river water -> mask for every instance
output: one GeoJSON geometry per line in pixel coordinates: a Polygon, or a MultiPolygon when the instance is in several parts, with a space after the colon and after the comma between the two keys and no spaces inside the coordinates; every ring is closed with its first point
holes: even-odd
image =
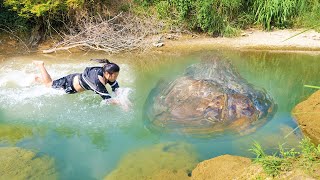
{"type": "MultiPolygon", "coordinates": [[[[0,147],[15,146],[34,151],[54,158],[61,179],[101,179],[120,167],[124,157],[137,150],[167,143],[184,143],[192,146],[192,155],[196,155],[197,162],[224,154],[240,155],[250,157],[255,156],[249,151],[254,141],[258,142],[269,152],[274,152],[279,144],[283,144],[288,148],[296,146],[302,135],[290,113],[293,107],[316,90],[303,87],[304,84],[319,85],[320,69],[320,56],[301,53],[294,53],[255,51],[240,51],[216,50],[210,51],[206,50],[193,53],[178,53],[137,55],[133,54],[115,55],[111,56],[100,53],[40,55],[36,54],[20,56],[5,56],[0,64],[0,147]],[[153,133],[144,127],[143,112],[144,103],[151,89],[156,85],[159,80],[172,79],[182,74],[185,68],[194,63],[198,62],[202,56],[208,54],[218,54],[231,61],[234,66],[241,76],[256,87],[263,88],[272,96],[278,106],[277,111],[273,118],[260,128],[248,134],[221,134],[217,136],[203,137],[196,137],[185,134],[179,135],[153,133]],[[127,105],[131,102],[129,110],[110,105],[100,105],[101,97],[90,91],[72,95],[68,95],[61,91],[48,88],[33,82],[34,75],[39,73],[37,68],[31,64],[32,60],[43,60],[53,79],[75,72],[82,72],[85,67],[100,65],[88,59],[106,57],[120,65],[121,71],[118,79],[122,93],[119,98],[122,103],[127,105]],[[1,130],[4,127],[15,128],[14,132],[1,130]]],[[[148,158],[153,158],[157,153],[148,158]]],[[[152,167],[142,166],[147,169],[152,167]]]]}

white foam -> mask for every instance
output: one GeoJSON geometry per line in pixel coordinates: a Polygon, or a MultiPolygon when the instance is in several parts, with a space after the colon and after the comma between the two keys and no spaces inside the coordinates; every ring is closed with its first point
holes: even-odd
{"type": "MultiPolygon", "coordinates": [[[[118,88],[115,93],[115,97],[114,97],[109,101],[113,101],[123,109],[123,110],[128,111],[132,108],[132,103],[130,99],[130,94],[132,93],[132,89],[128,88],[118,88]]],[[[102,101],[100,105],[106,105],[113,104],[108,101],[104,100],[105,101],[102,101]]]]}
{"type": "MultiPolygon", "coordinates": [[[[133,92],[132,88],[127,88],[124,86],[133,86],[135,79],[133,73],[130,67],[125,64],[121,64],[121,73],[118,80],[121,88],[118,89],[117,95],[113,95],[115,99],[119,102],[121,109],[117,106],[100,106],[101,97],[91,91],[87,91],[83,93],[79,93],[72,95],[66,95],[64,91],[45,87],[44,85],[34,82],[34,74],[40,74],[39,69],[31,64],[24,64],[14,60],[7,63],[0,67],[0,108],[10,118],[7,120],[16,120],[20,122],[32,122],[50,124],[57,126],[67,126],[83,128],[106,128],[124,126],[129,123],[133,116],[133,111],[125,112],[123,110],[129,110],[132,105],[130,98],[133,92]]],[[[52,78],[56,79],[72,73],[81,73],[88,66],[96,66],[91,64],[86,63],[52,64],[46,63],[45,65],[52,78]]]]}

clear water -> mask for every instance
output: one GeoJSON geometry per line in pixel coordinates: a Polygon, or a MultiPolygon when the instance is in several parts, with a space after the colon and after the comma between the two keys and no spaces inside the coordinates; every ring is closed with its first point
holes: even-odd
{"type": "Polygon", "coordinates": [[[255,140],[270,152],[275,151],[278,145],[285,142],[287,147],[296,146],[301,136],[300,129],[291,132],[298,126],[292,118],[290,112],[295,105],[315,91],[314,89],[303,88],[303,84],[319,85],[320,56],[316,56],[298,53],[219,51],[226,59],[230,60],[242,76],[257,87],[266,89],[274,99],[278,106],[277,112],[271,120],[262,127],[247,135],[231,134],[203,138],[186,135],[157,134],[147,130],[142,119],[144,103],[150,91],[160,79],[172,79],[182,74],[185,68],[191,64],[198,62],[203,54],[217,53],[217,51],[200,52],[182,55],[179,53],[166,55],[162,54],[135,55],[129,54],[110,57],[106,55],[97,53],[79,54],[45,55],[35,55],[7,57],[0,64],[0,136],[0,146],[17,146],[54,157],[61,179],[101,179],[114,170],[122,157],[137,149],[167,142],[184,142],[192,145],[200,161],[224,154],[232,154],[253,157],[249,150],[255,140]],[[102,58],[107,56],[122,67],[118,80],[123,92],[119,99],[125,104],[132,101],[131,107],[127,112],[116,106],[100,105],[101,98],[91,91],[70,95],[32,82],[33,74],[38,74],[37,68],[31,64],[32,60],[36,59],[45,61],[46,66],[53,79],[75,72],[82,72],[85,66],[100,65],[87,59],[102,58]],[[24,127],[28,130],[19,129],[18,135],[1,134],[1,128],[5,126],[24,127]],[[31,134],[28,129],[33,129],[31,134]]]}

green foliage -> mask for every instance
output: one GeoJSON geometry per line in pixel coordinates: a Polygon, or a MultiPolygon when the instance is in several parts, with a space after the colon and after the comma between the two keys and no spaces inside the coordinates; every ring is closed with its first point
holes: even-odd
{"type": "Polygon", "coordinates": [[[293,22],[293,18],[296,16],[305,8],[304,3],[306,0],[268,0],[269,1],[261,0],[254,0],[252,7],[252,12],[254,13],[256,22],[262,25],[265,29],[270,30],[271,30],[272,26],[278,27],[281,28],[285,28],[291,26],[293,22]]]}
{"type": "Polygon", "coordinates": [[[168,18],[168,16],[170,13],[171,6],[170,5],[168,1],[160,1],[160,2],[156,4],[156,10],[158,14],[158,17],[162,19],[168,18]]]}
{"type": "Polygon", "coordinates": [[[214,1],[212,0],[206,0],[203,2],[198,2],[197,5],[197,13],[196,17],[197,21],[197,24],[201,29],[202,30],[209,33],[210,34],[217,34],[221,35],[221,34],[223,30],[226,25],[226,21],[224,20],[224,16],[220,15],[218,9],[214,9],[214,1]]]}
{"type": "Polygon", "coordinates": [[[266,157],[266,153],[264,151],[262,147],[258,142],[254,142],[253,147],[250,149],[248,150],[250,151],[256,155],[256,159],[261,158],[262,158],[266,157]]]}
{"type": "Polygon", "coordinates": [[[316,146],[311,142],[309,138],[304,138],[300,143],[301,152],[296,151],[294,148],[287,150],[282,146],[284,145],[279,145],[279,152],[277,152],[272,155],[267,155],[264,151],[260,144],[254,141],[253,147],[249,150],[256,156],[254,162],[261,164],[265,172],[270,176],[274,177],[280,174],[281,172],[290,170],[293,166],[293,162],[297,162],[302,168],[309,169],[315,162],[319,162],[320,156],[320,145],[316,146]]]}
{"type": "MultiPolygon", "coordinates": [[[[265,172],[269,175],[273,177],[274,177],[280,174],[280,172],[286,169],[290,168],[290,164],[287,158],[282,158],[278,156],[277,155],[276,153],[272,155],[271,156],[266,154],[261,146],[261,145],[256,142],[255,142],[250,150],[252,152],[256,155],[255,162],[261,164],[265,172]]],[[[290,157],[294,156],[296,153],[292,150],[288,151],[284,151],[282,145],[279,145],[280,151],[281,149],[280,153],[283,157],[285,156],[289,157],[286,155],[290,154],[290,157]]]]}
{"type": "Polygon", "coordinates": [[[273,28],[271,27],[284,28],[292,27],[299,19],[299,23],[305,26],[312,27],[319,22],[320,16],[320,1],[316,0],[267,0],[215,0],[135,0],[138,4],[146,6],[155,6],[159,17],[163,19],[176,18],[182,23],[186,23],[191,29],[198,30],[212,34],[227,36],[233,36],[238,34],[237,28],[246,28],[253,24],[261,25],[264,29],[269,30],[273,28]]]}
{"type": "Polygon", "coordinates": [[[194,1],[188,0],[169,0],[165,1],[160,1],[144,2],[150,5],[155,4],[158,16],[163,19],[167,19],[169,18],[174,21],[177,20],[181,23],[185,23],[192,29],[207,32],[212,35],[224,35],[230,37],[235,35],[238,33],[237,26],[232,25],[236,20],[240,12],[241,6],[241,0],[198,0],[194,1]]]}
{"type": "Polygon", "coordinates": [[[319,32],[320,32],[320,20],[319,22],[320,16],[320,1],[316,0],[311,0],[309,1],[308,1],[303,5],[308,8],[306,8],[303,10],[302,10],[301,15],[298,19],[296,24],[300,25],[304,27],[313,28],[319,32]]]}
{"type": "Polygon", "coordinates": [[[303,139],[300,143],[300,146],[302,150],[302,157],[304,160],[305,161],[315,161],[320,159],[320,144],[317,146],[314,145],[309,138],[305,138],[307,139],[303,139]]]}
{"type": "Polygon", "coordinates": [[[244,12],[242,12],[238,17],[236,20],[236,23],[239,28],[245,29],[249,27],[253,24],[254,24],[255,20],[254,22],[254,16],[251,14],[247,14],[244,12]]]}
{"type": "Polygon", "coordinates": [[[232,27],[229,23],[224,29],[222,33],[224,37],[234,37],[239,35],[240,33],[240,29],[232,27]]]}
{"type": "Polygon", "coordinates": [[[182,20],[183,19],[187,18],[189,13],[193,7],[194,5],[192,0],[171,0],[170,2],[174,5],[177,10],[178,14],[179,12],[179,16],[182,20]]]}
{"type": "Polygon", "coordinates": [[[289,150],[288,151],[283,148],[283,145],[279,145],[280,156],[283,158],[293,158],[300,154],[299,152],[295,151],[295,149],[293,148],[289,150]]]}
{"type": "MultiPolygon", "coordinates": [[[[31,27],[40,27],[39,30],[40,33],[45,33],[51,30],[52,27],[57,29],[65,27],[66,24],[77,24],[77,20],[82,19],[82,17],[89,18],[98,14],[101,15],[107,5],[109,0],[101,0],[95,1],[91,0],[87,1],[81,0],[58,0],[60,1],[52,0],[13,0],[1,0],[3,7],[2,7],[5,11],[0,11],[0,18],[9,13],[3,13],[6,12],[10,12],[10,14],[16,14],[19,20],[21,20],[27,24],[31,24],[31,27]]],[[[33,30],[29,27],[29,31],[33,30]]]]}
{"type": "Polygon", "coordinates": [[[151,0],[134,0],[134,3],[138,4],[142,6],[149,6],[153,4],[154,2],[158,2],[157,1],[151,0]]]}
{"type": "Polygon", "coordinates": [[[0,28],[8,29],[6,28],[8,28],[15,31],[22,32],[28,30],[30,27],[27,20],[26,19],[19,16],[18,15],[16,12],[8,10],[5,6],[4,8],[3,2],[4,1],[0,0],[0,28]]]}
{"type": "MultiPolygon", "coordinates": [[[[160,19],[164,19],[168,25],[173,24],[180,26],[187,27],[192,30],[205,32],[211,35],[217,35],[229,37],[235,36],[239,34],[239,29],[249,27],[254,24],[261,26],[267,30],[271,30],[272,27],[285,28],[295,25],[306,27],[317,27],[320,31],[320,26],[315,26],[319,24],[320,14],[320,0],[236,0],[134,0],[135,5],[128,3],[118,9],[122,11],[131,11],[138,14],[142,12],[157,15],[160,19]]],[[[65,22],[71,23],[73,18],[74,20],[81,19],[78,15],[90,18],[98,14],[103,17],[103,13],[110,4],[110,0],[99,0],[95,1],[91,0],[87,1],[81,0],[61,0],[57,1],[53,0],[45,1],[47,0],[0,0],[0,23],[12,27],[20,26],[24,27],[31,22],[37,25],[47,23],[46,27],[53,26],[58,27],[63,26],[65,22]]]]}
{"type": "Polygon", "coordinates": [[[128,4],[122,4],[119,9],[119,11],[125,12],[129,12],[130,8],[130,4],[126,3],[128,4]]]}
{"type": "Polygon", "coordinates": [[[52,13],[58,10],[60,3],[59,1],[47,1],[43,0],[39,1],[19,0],[4,0],[4,5],[10,7],[11,10],[16,11],[19,15],[20,16],[25,18],[28,19],[35,17],[38,17],[46,15],[46,13],[52,13]]]}

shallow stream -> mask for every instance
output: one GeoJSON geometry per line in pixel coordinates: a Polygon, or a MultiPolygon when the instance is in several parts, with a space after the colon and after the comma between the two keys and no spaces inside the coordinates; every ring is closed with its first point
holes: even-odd
{"type": "MultiPolygon", "coordinates": [[[[187,144],[191,149],[190,154],[199,162],[219,155],[226,154],[238,155],[250,157],[255,156],[249,151],[254,141],[259,142],[267,151],[272,152],[276,150],[279,144],[284,144],[288,148],[296,146],[302,135],[291,115],[292,108],[315,91],[315,89],[306,88],[302,85],[319,85],[320,69],[320,56],[301,53],[267,52],[263,51],[215,51],[198,51],[194,53],[178,53],[138,55],[130,54],[111,56],[99,53],[76,54],[30,55],[4,57],[0,65],[0,147],[15,146],[34,151],[40,155],[45,154],[55,159],[56,168],[60,175],[60,179],[101,179],[119,168],[123,159],[134,152],[163,144],[159,148],[166,151],[176,144],[187,144]],[[217,136],[197,137],[186,134],[160,134],[152,132],[145,128],[143,118],[143,109],[145,101],[151,89],[156,85],[159,80],[172,79],[182,74],[185,68],[194,63],[198,62],[204,54],[217,54],[217,52],[232,63],[241,76],[256,87],[265,89],[273,98],[278,107],[274,117],[263,126],[255,131],[247,134],[221,134],[217,136]],[[91,91],[70,95],[60,91],[48,88],[33,82],[33,74],[39,74],[38,69],[31,64],[32,60],[43,60],[53,79],[75,72],[82,72],[85,67],[100,65],[88,59],[106,57],[120,65],[121,71],[118,79],[122,94],[119,98],[124,104],[133,103],[128,112],[117,106],[107,105],[100,105],[101,98],[91,91]],[[7,129],[12,127],[12,131],[7,129]]],[[[145,152],[148,159],[162,160],[157,150],[152,153],[145,152]]],[[[183,158],[172,158],[167,160],[167,164],[173,164],[173,161],[186,160],[183,158]]],[[[147,164],[141,169],[154,168],[147,164]]],[[[167,166],[169,170],[177,167],[167,166]]],[[[191,168],[196,164],[190,164],[191,168]]],[[[191,169],[185,172],[190,173],[191,169]]]]}

